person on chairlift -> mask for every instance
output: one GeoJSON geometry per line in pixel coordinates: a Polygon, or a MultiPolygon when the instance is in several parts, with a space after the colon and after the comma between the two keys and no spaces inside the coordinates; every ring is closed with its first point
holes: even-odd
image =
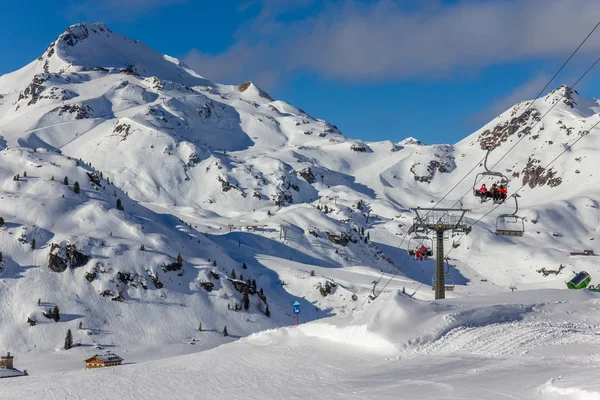
{"type": "Polygon", "coordinates": [[[500,185],[500,187],[498,190],[498,196],[499,200],[500,200],[504,201],[507,197],[507,190],[504,185],[500,185]]]}
{"type": "Polygon", "coordinates": [[[419,248],[417,247],[415,250],[415,260],[420,260],[421,257],[419,248]]]}
{"type": "Polygon", "coordinates": [[[492,187],[488,193],[488,197],[494,198],[495,200],[498,194],[498,186],[495,182],[492,186],[492,187]]]}
{"type": "Polygon", "coordinates": [[[482,184],[481,188],[478,190],[478,194],[482,197],[486,197],[487,195],[487,188],[485,184],[482,184]]]}
{"type": "Polygon", "coordinates": [[[427,255],[427,249],[426,247],[422,245],[420,248],[420,252],[422,256],[423,257],[427,255]]]}

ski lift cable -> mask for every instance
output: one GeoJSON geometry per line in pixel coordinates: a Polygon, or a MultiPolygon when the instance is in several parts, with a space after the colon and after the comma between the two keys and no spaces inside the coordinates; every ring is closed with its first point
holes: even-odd
{"type": "MultiPolygon", "coordinates": [[[[600,119],[587,131],[588,134],[582,134],[575,140],[571,144],[567,145],[565,149],[560,153],[556,157],[543,167],[542,172],[546,170],[550,166],[559,158],[567,152],[571,150],[573,146],[586,136],[594,129],[600,124],[600,119]]],[[[503,204],[498,204],[485,214],[470,225],[471,228],[482,220],[495,210],[503,204]]],[[[517,196],[519,191],[523,189],[527,184],[524,184],[519,188],[508,198],[517,196]]],[[[457,242],[458,244],[465,235],[463,234],[457,242]]],[[[454,248],[448,250],[447,257],[454,248]]],[[[596,62],[600,61],[600,58],[599,58],[596,62]]]]}
{"type": "MultiPolygon", "coordinates": [[[[583,40],[551,78],[521,114],[524,115],[541,96],[552,82],[566,66],[594,32],[600,25],[599,21],[583,40]]],[[[432,208],[435,208],[475,170],[487,158],[487,154],[480,160],[479,160],[469,172],[451,188],[446,193],[432,208]]],[[[492,167],[492,169],[511,151],[524,139],[525,135],[523,135],[492,167]]],[[[592,66],[570,87],[574,88],[579,82],[589,71],[594,66],[592,66]]],[[[557,101],[544,116],[532,126],[533,129],[548,113],[553,107],[561,101],[557,101]]],[[[465,193],[451,208],[452,208],[465,197],[469,193],[465,193]]],[[[561,99],[566,96],[566,92],[561,99]]],[[[426,217],[430,211],[424,216],[426,217]]]]}
{"type": "MultiPolygon", "coordinates": [[[[531,126],[532,129],[544,119],[560,102],[566,96],[565,92],[558,101],[553,104],[542,117],[531,126]]],[[[599,57],[575,82],[570,88],[574,88],[600,61],[599,57]]],[[[527,135],[522,135],[520,139],[490,168],[493,169],[524,139],[527,135]]],[[[469,191],[465,192],[452,206],[451,208],[455,207],[465,197],[471,192],[470,188],[469,191]]],[[[476,181],[475,185],[484,178],[483,177],[476,181]]],[[[441,218],[447,214],[445,211],[441,218]]],[[[535,101],[535,100],[529,105],[531,106],[535,101]]],[[[500,203],[500,205],[504,203],[500,203]]]]}
{"type": "MultiPolygon", "coordinates": [[[[600,124],[600,118],[595,124],[590,127],[587,134],[582,134],[575,140],[570,144],[566,146],[566,148],[547,164],[543,167],[541,171],[546,171],[548,167],[549,167],[564,154],[572,149],[572,147],[585,137],[594,129],[600,124]]],[[[409,260],[410,256],[405,259],[405,260],[398,270],[394,274],[386,283],[380,291],[380,295],[393,279],[409,260]]],[[[503,204],[498,204],[481,217],[474,222],[470,227],[471,228],[493,212],[503,204]]],[[[520,188],[515,191],[509,198],[517,196],[519,191],[523,189],[527,184],[523,184],[520,188]]],[[[590,68],[586,73],[595,65],[600,61],[600,56],[590,68]]],[[[454,248],[453,246],[448,252],[445,257],[446,259],[454,248]]],[[[459,243],[466,234],[463,234],[456,243],[459,243]]]]}
{"type": "MultiPolygon", "coordinates": [[[[565,67],[591,36],[600,25],[599,21],[562,65],[559,69],[547,83],[544,87],[521,114],[522,115],[529,110],[552,82],[565,67]]],[[[425,214],[424,218],[435,208],[457,187],[473,172],[486,157],[487,154],[457,183],[425,214]]],[[[379,292],[381,294],[389,284],[402,269],[410,259],[409,255],[405,260],[389,279],[384,286],[379,292]]],[[[583,73],[571,87],[572,88],[578,84],[591,70],[600,61],[600,57],[583,73]]],[[[495,168],[499,162],[521,142],[525,135],[523,135],[491,168],[495,168]]],[[[561,96],[561,98],[534,124],[533,128],[547,115],[549,111],[553,109],[566,95],[566,93],[561,96]]],[[[461,196],[458,201],[454,203],[453,207],[463,199],[472,190],[470,190],[461,196]]],[[[484,217],[488,215],[500,206],[500,203],[489,212],[484,215],[484,217]]],[[[399,246],[403,243],[409,231],[406,232],[399,246]]],[[[573,143],[569,148],[571,147],[584,136],[581,136],[578,140],[573,143]]],[[[514,193],[518,193],[525,185],[524,185],[514,193]]],[[[480,221],[483,217],[470,226],[471,227],[480,221]]],[[[366,298],[361,307],[363,307],[367,300],[366,298]]],[[[566,148],[559,156],[568,150],[566,148]]],[[[383,278],[384,272],[378,281],[383,278]]],[[[441,217],[448,213],[446,211],[441,217]]],[[[598,123],[590,129],[594,128],[598,123]]],[[[454,249],[450,249],[449,253],[454,249]]],[[[461,237],[458,242],[463,238],[461,237]]],[[[425,241],[423,240],[420,245],[425,241]]]]}
{"type": "MultiPolygon", "coordinates": [[[[532,129],[546,117],[553,109],[557,105],[558,105],[563,98],[566,97],[566,91],[565,94],[561,95],[560,99],[552,105],[542,117],[531,126],[532,129]]],[[[574,83],[570,88],[574,88],[600,61],[599,57],[574,83]]],[[[522,137],[490,168],[493,169],[526,137],[526,135],[522,135],[522,137]]],[[[452,206],[451,208],[455,207],[459,203],[471,192],[470,188],[469,191],[465,192],[452,206]]],[[[434,208],[459,184],[457,184],[443,197],[435,204],[433,208],[434,208]]],[[[525,113],[534,103],[538,98],[534,99],[523,113],[525,113]]],[[[466,174],[459,182],[460,183],[472,172],[474,168],[466,174]]],[[[496,209],[506,201],[504,201],[492,209],[492,211],[496,209]]],[[[483,176],[478,180],[476,180],[475,185],[485,177],[483,176]]],[[[590,34],[600,25],[600,21],[594,28],[590,34]]],[[[448,212],[447,211],[439,218],[443,218],[448,212]]],[[[575,52],[569,57],[569,61],[575,53],[575,52]]],[[[488,153],[487,153],[482,160],[486,159],[488,153]]],[[[523,188],[521,187],[514,193],[516,193],[523,188]]],[[[583,42],[577,49],[577,50],[582,46],[583,42]]],[[[429,211],[425,216],[429,215],[429,211]]],[[[550,82],[545,86],[547,87],[550,82]]],[[[566,65],[566,61],[564,65],[562,66],[566,65]]],[[[477,167],[478,163],[475,167],[477,167]]]]}

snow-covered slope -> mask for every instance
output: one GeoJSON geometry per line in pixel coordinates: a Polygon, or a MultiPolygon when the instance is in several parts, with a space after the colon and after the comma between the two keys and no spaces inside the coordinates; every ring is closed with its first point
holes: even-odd
{"type": "Polygon", "coordinates": [[[15,72],[0,77],[0,214],[4,219],[0,281],[0,350],[11,350],[34,364],[37,355],[60,347],[67,329],[72,329],[85,351],[54,352],[55,366],[66,369],[95,344],[164,356],[165,343],[172,353],[210,347],[240,336],[293,323],[290,303],[300,298],[303,322],[348,313],[360,308],[383,272],[387,272],[377,291],[401,265],[403,270],[384,288],[388,291],[404,290],[420,299],[431,299],[432,261],[407,260],[406,246],[417,245],[410,238],[398,246],[414,219],[410,207],[430,207],[458,184],[439,206],[461,206],[470,209],[469,222],[484,216],[492,207],[471,195],[475,173],[459,183],[492,147],[488,167],[494,164],[522,139],[493,169],[510,177],[509,193],[522,186],[519,215],[525,217],[525,234],[521,239],[494,236],[496,215],[515,210],[510,201],[478,223],[469,236],[454,235],[446,241],[454,267],[450,271],[457,286],[450,298],[505,292],[514,284],[519,289],[562,288],[573,270],[587,270],[595,280],[600,270],[593,257],[569,257],[568,252],[592,248],[598,235],[600,186],[594,173],[600,138],[588,129],[600,119],[600,101],[580,97],[576,91],[563,85],[534,103],[521,102],[455,145],[426,145],[415,138],[371,143],[346,138],[337,127],[269,95],[249,81],[236,86],[211,83],[174,58],[157,53],[141,43],[111,32],[104,24],[81,24],[70,27],[35,61],[15,72]],[[56,267],[56,257],[65,261],[75,245],[86,257],[56,267]],[[542,168],[582,134],[584,138],[546,171],[542,168]],[[64,316],[56,324],[42,314],[57,304],[64,316]],[[562,263],[568,267],[557,275],[542,276],[538,268],[556,269],[562,263]],[[243,292],[249,292],[249,311],[227,310],[243,303],[243,292]],[[227,325],[230,339],[218,334],[227,325]],[[210,330],[198,335],[198,324],[210,330]],[[74,193],[74,181],[79,183],[81,193],[74,193]],[[27,324],[28,318],[37,319],[35,327],[27,324]],[[125,210],[115,209],[119,198],[125,210]]]}
{"type": "Polygon", "coordinates": [[[600,389],[596,377],[597,362],[595,354],[600,348],[598,302],[586,293],[550,290],[524,292],[449,301],[446,305],[411,300],[403,295],[385,295],[352,318],[333,316],[328,324],[315,322],[296,327],[265,331],[206,352],[149,362],[131,362],[121,367],[65,373],[54,373],[0,382],[0,396],[7,399],[56,399],[93,396],[104,399],[115,398],[145,399],[151,397],[178,399],[196,398],[198,393],[216,398],[278,399],[282,398],[373,399],[447,399],[451,398],[522,399],[597,399],[600,395],[600,389]]]}

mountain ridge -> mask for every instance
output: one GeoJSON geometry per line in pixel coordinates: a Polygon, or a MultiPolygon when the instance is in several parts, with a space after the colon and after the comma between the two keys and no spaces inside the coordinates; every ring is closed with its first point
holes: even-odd
{"type": "MultiPolygon", "coordinates": [[[[305,321],[350,312],[366,300],[382,272],[398,273],[387,290],[415,289],[430,285],[433,262],[409,260],[404,247],[416,245],[410,238],[397,248],[412,222],[411,207],[430,207],[458,182],[458,188],[440,206],[461,205],[472,210],[468,217],[472,223],[491,209],[472,195],[474,175],[461,184],[460,180],[493,146],[488,165],[492,165],[523,137],[522,143],[494,169],[510,178],[509,193],[524,183],[519,212],[525,219],[524,239],[495,237],[496,214],[513,211],[512,201],[474,227],[470,236],[449,236],[446,246],[453,249],[455,297],[505,290],[511,285],[560,287],[564,276],[543,278],[536,271],[537,266],[569,261],[568,250],[589,245],[598,235],[600,187],[594,172],[600,141],[586,130],[599,118],[600,101],[581,98],[575,90],[562,85],[536,101],[522,101],[456,144],[426,145],[411,137],[398,141],[369,142],[346,137],[334,124],[311,116],[291,104],[274,99],[250,81],[235,86],[212,83],[176,60],[109,30],[104,24],[75,24],[58,37],[40,57],[18,71],[0,77],[1,196],[0,215],[7,221],[0,231],[5,266],[0,274],[0,325],[10,327],[0,331],[0,342],[24,352],[51,352],[65,329],[83,321],[90,329],[76,333],[76,340],[130,348],[138,346],[157,349],[162,341],[182,351],[201,323],[219,333],[224,325],[240,336],[294,322],[289,309],[292,299],[301,299],[305,321]],[[83,265],[57,272],[48,265],[52,254],[66,258],[74,245],[90,259],[83,265]],[[227,309],[243,303],[243,292],[249,289],[240,273],[264,289],[264,296],[252,293],[248,312],[227,309]],[[48,304],[58,304],[68,317],[56,324],[44,320],[44,306],[36,306],[38,297],[48,304]],[[578,147],[546,171],[541,167],[579,136],[585,136],[578,147]],[[148,339],[142,339],[150,324],[157,326],[148,339]],[[35,317],[38,325],[26,326],[26,320],[35,317]]],[[[210,333],[197,344],[212,348],[228,339],[210,333]]],[[[587,258],[576,265],[596,275],[600,268],[587,258]]],[[[420,290],[416,298],[431,299],[430,291],[420,290]]]]}

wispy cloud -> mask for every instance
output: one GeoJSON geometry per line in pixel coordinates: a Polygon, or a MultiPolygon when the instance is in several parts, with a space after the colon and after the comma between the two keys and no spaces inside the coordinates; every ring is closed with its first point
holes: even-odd
{"type": "MultiPolygon", "coordinates": [[[[539,94],[541,89],[547,84],[550,78],[547,74],[541,73],[528,80],[516,87],[506,96],[499,98],[490,105],[474,115],[473,122],[479,125],[483,123],[486,123],[506,110],[516,104],[522,101],[535,99],[534,98],[539,94]]],[[[552,86],[552,88],[559,85],[557,84],[552,86]]]]}
{"type": "MultiPolygon", "coordinates": [[[[579,0],[469,1],[452,4],[421,2],[424,7],[407,9],[400,3],[389,0],[366,2],[356,0],[320,2],[318,11],[298,18],[282,18],[291,8],[313,4],[313,0],[291,1],[266,0],[261,2],[262,9],[257,18],[244,25],[236,35],[237,43],[224,53],[209,55],[197,50],[190,52],[186,61],[201,74],[216,80],[236,82],[265,75],[270,77],[271,81],[298,70],[312,72],[328,78],[349,81],[381,81],[391,79],[446,77],[458,71],[472,71],[492,65],[518,61],[562,57],[571,51],[600,18],[600,9],[596,0],[579,0]]],[[[600,50],[600,40],[595,40],[582,50],[587,52],[600,50]]]]}

